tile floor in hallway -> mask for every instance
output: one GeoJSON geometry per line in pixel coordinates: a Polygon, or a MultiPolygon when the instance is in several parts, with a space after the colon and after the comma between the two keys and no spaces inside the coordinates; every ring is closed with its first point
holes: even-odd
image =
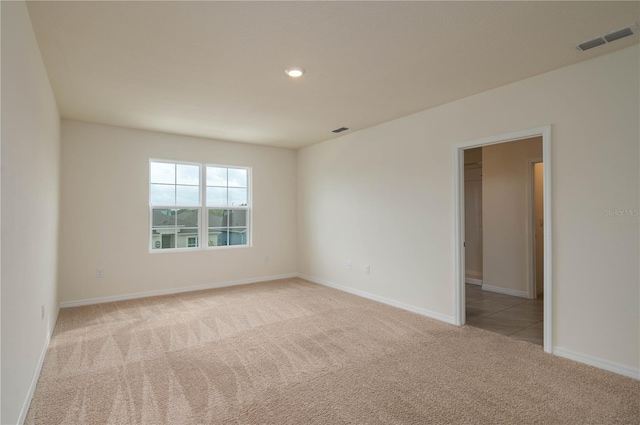
{"type": "Polygon", "coordinates": [[[482,290],[480,285],[466,284],[466,324],[472,326],[499,333],[515,338],[541,345],[543,344],[543,300],[541,296],[536,299],[529,299],[491,292],[482,290]]]}

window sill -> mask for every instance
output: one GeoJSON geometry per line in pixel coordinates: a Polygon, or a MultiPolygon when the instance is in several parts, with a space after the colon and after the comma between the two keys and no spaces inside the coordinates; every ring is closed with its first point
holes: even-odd
{"type": "Polygon", "coordinates": [[[161,249],[155,249],[149,250],[149,254],[172,253],[192,252],[205,251],[212,251],[232,249],[238,249],[251,248],[253,245],[233,245],[229,246],[221,246],[190,248],[183,248],[161,249]]]}

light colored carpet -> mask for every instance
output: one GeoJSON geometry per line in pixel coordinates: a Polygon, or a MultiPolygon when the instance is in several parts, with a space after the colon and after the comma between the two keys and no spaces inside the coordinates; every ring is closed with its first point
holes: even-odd
{"type": "Polygon", "coordinates": [[[250,285],[61,310],[27,419],[26,424],[208,424],[212,423],[291,424],[387,423],[392,424],[640,424],[640,382],[544,353],[539,346],[471,327],[456,327],[296,278],[250,285]]]}

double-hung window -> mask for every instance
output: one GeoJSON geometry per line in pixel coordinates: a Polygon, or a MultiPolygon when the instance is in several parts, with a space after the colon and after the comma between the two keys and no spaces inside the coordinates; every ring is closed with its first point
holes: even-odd
{"type": "Polygon", "coordinates": [[[221,247],[249,245],[249,218],[250,210],[249,197],[249,169],[240,167],[208,166],[199,164],[158,161],[150,161],[150,179],[149,194],[150,216],[150,247],[151,251],[221,247]]]}
{"type": "Polygon", "coordinates": [[[150,195],[151,231],[151,250],[162,249],[193,248],[198,247],[201,211],[201,166],[196,164],[174,163],[151,161],[150,166],[150,195]]]}
{"type": "Polygon", "coordinates": [[[209,246],[221,246],[248,245],[248,220],[249,216],[248,203],[248,169],[231,167],[206,166],[206,200],[208,223],[208,240],[209,246]]]}

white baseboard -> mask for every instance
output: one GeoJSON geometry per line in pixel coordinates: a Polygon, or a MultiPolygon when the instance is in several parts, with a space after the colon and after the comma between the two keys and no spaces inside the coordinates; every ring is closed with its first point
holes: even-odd
{"type": "Polygon", "coordinates": [[[57,309],[53,326],[47,330],[47,336],[40,355],[37,366],[35,371],[26,397],[20,412],[18,424],[23,424],[26,418],[41,372],[52,335],[59,313],[59,309],[57,309]]]}
{"type": "Polygon", "coordinates": [[[390,299],[359,290],[351,288],[321,279],[301,274],[298,274],[298,277],[316,283],[336,289],[345,292],[386,304],[444,322],[455,325],[454,317],[449,316],[434,312],[390,299]]]}
{"type": "Polygon", "coordinates": [[[482,286],[483,285],[483,281],[481,279],[477,279],[468,277],[465,277],[465,283],[482,286]]]}
{"type": "Polygon", "coordinates": [[[523,291],[500,287],[483,284],[482,290],[492,292],[504,294],[518,297],[529,298],[529,294],[527,291],[523,291]]]}
{"type": "Polygon", "coordinates": [[[552,353],[552,354],[572,360],[625,376],[638,380],[640,380],[640,369],[631,367],[614,362],[586,355],[572,351],[571,350],[559,347],[554,347],[552,353]]]}
{"type": "Polygon", "coordinates": [[[297,277],[298,273],[288,273],[290,274],[275,275],[217,283],[165,289],[120,295],[95,298],[72,301],[68,301],[60,302],[60,308],[76,307],[97,304],[128,300],[156,296],[166,295],[210,289],[241,285],[276,280],[297,277]]]}

